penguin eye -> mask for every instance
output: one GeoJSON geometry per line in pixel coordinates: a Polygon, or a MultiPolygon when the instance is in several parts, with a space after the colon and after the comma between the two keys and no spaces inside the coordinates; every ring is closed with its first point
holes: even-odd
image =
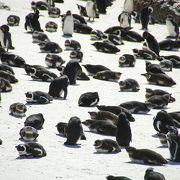
{"type": "Polygon", "coordinates": [[[150,79],[151,77],[151,75],[149,73],[147,76],[147,79],[150,79]]]}

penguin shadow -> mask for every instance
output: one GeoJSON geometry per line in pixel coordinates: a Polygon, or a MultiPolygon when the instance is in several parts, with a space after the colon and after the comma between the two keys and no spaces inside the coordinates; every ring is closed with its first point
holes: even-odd
{"type": "Polygon", "coordinates": [[[56,133],[57,136],[64,138],[67,138],[65,136],[60,134],[56,133]]]}
{"type": "Polygon", "coordinates": [[[74,36],[62,35],[60,36],[68,39],[69,39],[73,37],[74,36]]]}
{"type": "Polygon", "coordinates": [[[63,145],[69,148],[76,149],[81,148],[81,144],[72,145],[64,144],[63,145]]]}
{"type": "Polygon", "coordinates": [[[53,97],[53,100],[66,100],[68,99],[64,99],[63,97],[53,97]]]}
{"type": "Polygon", "coordinates": [[[14,114],[9,113],[10,116],[20,119],[24,118],[26,115],[22,116],[12,115],[14,114]]]}
{"type": "Polygon", "coordinates": [[[163,165],[153,164],[148,163],[150,164],[141,163],[139,162],[140,163],[136,162],[129,161],[124,163],[130,164],[134,165],[133,164],[144,166],[149,166],[147,167],[151,166],[155,167],[160,166],[165,166],[162,164],[163,165]]]}
{"type": "Polygon", "coordinates": [[[24,34],[31,34],[32,36],[33,32],[29,31],[25,31],[27,32],[24,32],[24,34]]]}
{"type": "Polygon", "coordinates": [[[106,155],[111,154],[118,154],[120,152],[93,152],[93,154],[108,154],[106,155]]]}
{"type": "Polygon", "coordinates": [[[30,142],[37,142],[37,140],[29,141],[27,141],[20,137],[19,139],[20,141],[25,143],[30,142]]]}
{"type": "Polygon", "coordinates": [[[38,106],[50,104],[51,103],[42,104],[44,103],[27,103],[26,101],[25,105],[27,106],[31,106],[30,107],[33,105],[34,107],[34,105],[38,106]]]}
{"type": "Polygon", "coordinates": [[[180,162],[175,162],[170,160],[170,159],[166,159],[168,160],[168,164],[171,165],[180,165],[180,162]]]}
{"type": "Polygon", "coordinates": [[[27,81],[31,81],[35,82],[33,81],[37,82],[50,83],[49,81],[43,81],[40,79],[30,79],[27,81]]]}
{"type": "Polygon", "coordinates": [[[15,160],[19,160],[30,159],[39,159],[45,156],[39,157],[28,157],[24,156],[20,156],[16,158],[15,159],[15,160]]]}
{"type": "Polygon", "coordinates": [[[37,53],[43,54],[48,53],[55,54],[59,54],[59,52],[55,52],[47,51],[40,51],[37,53]]]}
{"type": "Polygon", "coordinates": [[[161,146],[163,145],[159,146],[156,148],[163,149],[167,149],[169,147],[167,146],[161,146]]]}
{"type": "Polygon", "coordinates": [[[151,136],[154,138],[158,138],[158,136],[159,135],[155,134],[151,136]]]}
{"type": "Polygon", "coordinates": [[[103,136],[108,137],[115,137],[112,135],[100,134],[101,133],[91,131],[89,130],[84,130],[84,132],[89,132],[94,134],[103,136]]]}

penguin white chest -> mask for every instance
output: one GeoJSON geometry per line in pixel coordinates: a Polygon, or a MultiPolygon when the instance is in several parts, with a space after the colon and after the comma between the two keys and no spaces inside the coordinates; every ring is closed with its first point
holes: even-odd
{"type": "Polygon", "coordinates": [[[120,20],[120,26],[124,28],[129,27],[130,27],[129,20],[128,16],[127,15],[123,15],[120,20]]]}
{"type": "Polygon", "coordinates": [[[174,26],[170,20],[166,20],[166,24],[168,32],[170,36],[176,36],[175,27],[174,26]]]}
{"type": "Polygon", "coordinates": [[[134,1],[132,0],[125,0],[124,3],[124,11],[127,12],[132,12],[134,8],[134,1]]]}
{"type": "Polygon", "coordinates": [[[93,18],[97,17],[96,16],[96,13],[94,7],[94,3],[92,1],[88,1],[86,5],[86,9],[88,17],[93,18]]]}
{"type": "Polygon", "coordinates": [[[73,16],[66,16],[64,20],[63,29],[63,33],[66,35],[72,35],[73,33],[74,27],[73,16]]]}

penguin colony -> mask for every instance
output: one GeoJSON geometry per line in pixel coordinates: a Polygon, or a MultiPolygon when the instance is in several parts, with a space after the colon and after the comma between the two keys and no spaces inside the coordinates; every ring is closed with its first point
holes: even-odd
{"type": "MultiPolygon", "coordinates": [[[[165,179],[166,174],[154,171],[152,167],[147,169],[147,165],[169,166],[173,163],[180,163],[180,136],[177,131],[180,126],[180,112],[171,110],[171,104],[176,104],[176,91],[178,84],[178,78],[170,76],[174,70],[178,73],[180,66],[180,57],[173,50],[179,51],[180,44],[178,27],[172,16],[167,16],[166,24],[167,28],[167,37],[160,41],[149,23],[150,16],[153,11],[151,7],[142,10],[140,17],[139,31],[133,27],[133,0],[125,0],[123,8],[114,21],[114,26],[106,26],[106,29],[100,29],[96,27],[103,17],[108,18],[109,13],[116,1],[107,0],[85,1],[77,1],[76,9],[61,9],[65,2],[51,1],[44,2],[40,1],[29,3],[29,12],[21,18],[17,15],[9,13],[6,24],[0,24],[0,89],[2,122],[9,110],[8,118],[17,123],[19,139],[15,140],[16,146],[10,148],[16,148],[19,154],[19,158],[39,158],[50,155],[53,149],[48,149],[46,144],[40,143],[49,131],[47,125],[51,126],[51,134],[56,134],[58,145],[55,150],[63,146],[70,149],[74,147],[83,149],[87,142],[93,140],[91,149],[94,154],[105,154],[110,153],[120,159],[122,153],[126,153],[128,162],[144,164],[144,179],[148,180],[153,177],[157,179],[165,179]],[[21,58],[21,50],[23,43],[19,48],[17,42],[13,41],[16,32],[20,27],[24,27],[22,36],[32,36],[31,40],[25,44],[33,44],[34,49],[25,49],[35,56],[42,58],[32,62],[28,59],[21,58]],[[134,128],[139,118],[139,113],[143,120],[150,119],[154,134],[146,134],[146,129],[141,129],[142,132],[136,132],[134,128]],[[162,152],[156,147],[146,148],[146,144],[133,138],[136,133],[144,137],[140,140],[145,141],[146,137],[152,138],[157,146],[166,146],[162,152]],[[57,113],[57,119],[46,119],[45,113],[57,113]],[[117,92],[110,92],[110,98],[105,95],[111,91],[110,86],[116,86],[117,92]],[[87,42],[92,42],[85,47],[82,39],[77,37],[89,38],[87,42]],[[102,58],[102,63],[93,59],[94,52],[98,54],[96,57],[102,58]],[[15,96],[23,90],[21,103],[15,96]],[[131,48],[131,53],[124,52],[127,43],[131,48]],[[136,75],[137,79],[133,79],[132,69],[137,68],[136,75]],[[52,34],[58,34],[62,41],[53,38],[52,34]],[[102,98],[108,98],[117,104],[111,104],[102,98]],[[47,16],[49,20],[43,25],[43,16],[47,16]],[[109,61],[115,61],[118,67],[111,66],[109,61]],[[120,99],[124,96],[130,96],[126,102],[120,99]],[[103,61],[103,54],[108,56],[110,60],[103,61]],[[85,49],[89,47],[92,54],[87,54],[85,49]],[[75,98],[76,104],[71,105],[71,98],[75,98]],[[138,65],[144,63],[144,69],[139,69],[138,65]],[[8,108],[4,105],[7,98],[9,99],[8,108]],[[33,87],[29,87],[25,81],[30,81],[33,87]],[[169,153],[169,157],[162,155],[165,151],[169,153]],[[24,119],[24,124],[17,122],[24,119]],[[70,111],[74,105],[76,110],[70,111]],[[54,110],[50,107],[56,104],[54,110]],[[62,117],[60,111],[64,111],[62,117]],[[77,32],[82,34],[76,36],[77,32]],[[87,62],[88,57],[92,59],[87,62]],[[65,111],[63,107],[68,107],[65,111]],[[96,134],[100,134],[97,139],[96,134]],[[149,137],[155,135],[158,137],[149,137]],[[80,111],[84,112],[83,116],[80,111]]],[[[111,172],[107,172],[103,179],[130,179],[119,171],[110,176],[111,172]]],[[[6,130],[1,133],[0,145],[6,147],[6,130]]],[[[127,173],[132,179],[138,179],[127,173]]]]}

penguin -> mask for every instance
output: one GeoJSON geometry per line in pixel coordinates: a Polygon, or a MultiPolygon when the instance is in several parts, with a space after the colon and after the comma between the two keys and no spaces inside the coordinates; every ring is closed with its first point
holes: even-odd
{"type": "Polygon", "coordinates": [[[125,0],[124,2],[123,9],[126,13],[127,12],[131,13],[134,9],[134,0],[125,0]]]}
{"type": "Polygon", "coordinates": [[[62,52],[62,48],[55,42],[43,42],[38,44],[42,53],[61,53],[62,52]]]}
{"type": "Polygon", "coordinates": [[[168,133],[167,136],[168,147],[170,154],[170,160],[174,162],[180,162],[180,135],[172,133],[168,133]]]}
{"type": "Polygon", "coordinates": [[[69,39],[65,40],[65,43],[64,43],[66,50],[80,50],[81,49],[81,45],[78,41],[74,40],[67,40],[69,39]]]}
{"type": "Polygon", "coordinates": [[[110,175],[105,178],[108,180],[133,180],[129,178],[124,176],[114,176],[110,175]]]}
{"type": "Polygon", "coordinates": [[[58,27],[57,23],[53,22],[54,21],[50,21],[46,23],[45,26],[46,31],[51,32],[57,32],[58,27]]]}
{"type": "Polygon", "coordinates": [[[173,118],[164,110],[160,110],[162,111],[159,111],[153,119],[153,126],[154,128],[157,132],[167,134],[168,132],[168,130],[167,125],[172,126],[174,126],[173,118]]]}
{"type": "Polygon", "coordinates": [[[7,19],[7,25],[12,26],[18,26],[20,21],[20,17],[16,15],[9,15],[7,19]]]}
{"type": "Polygon", "coordinates": [[[175,127],[180,128],[180,111],[176,111],[174,112],[167,113],[173,118],[173,120],[175,127]]]}
{"type": "Polygon", "coordinates": [[[64,93],[64,95],[63,99],[66,99],[68,92],[67,88],[69,84],[69,80],[67,76],[65,75],[63,75],[63,76],[55,78],[56,79],[52,80],[49,86],[49,90],[48,94],[53,97],[60,98],[61,98],[61,94],[64,93]]]}
{"type": "Polygon", "coordinates": [[[11,92],[12,91],[12,87],[9,81],[3,78],[0,78],[0,92],[11,92]]]}
{"type": "Polygon", "coordinates": [[[162,56],[158,59],[160,62],[164,60],[168,60],[172,62],[173,66],[173,68],[180,68],[180,61],[179,57],[174,55],[169,55],[171,56],[162,56]]]}
{"type": "Polygon", "coordinates": [[[158,57],[153,51],[146,49],[140,49],[134,48],[136,49],[132,49],[133,51],[134,56],[139,59],[152,60],[158,59],[156,58],[158,57]]]}
{"type": "Polygon", "coordinates": [[[176,50],[175,45],[175,41],[168,39],[167,40],[163,40],[159,42],[159,44],[160,50],[164,50],[169,51],[176,50]]]}
{"type": "Polygon", "coordinates": [[[4,64],[0,64],[0,70],[4,71],[13,75],[15,75],[13,68],[9,66],[4,64]]]}
{"type": "Polygon", "coordinates": [[[26,104],[25,106],[23,103],[21,103],[17,102],[19,103],[14,103],[10,105],[9,110],[11,115],[18,117],[24,117],[27,110],[26,104]]]}
{"type": "Polygon", "coordinates": [[[125,81],[121,81],[119,82],[120,90],[121,91],[130,92],[128,91],[133,92],[138,92],[140,90],[140,86],[138,82],[134,79],[128,78],[128,79],[123,80],[125,81]]]}
{"type": "Polygon", "coordinates": [[[62,27],[63,35],[66,36],[72,36],[74,31],[74,23],[73,16],[70,10],[69,9],[66,13],[65,18],[64,16],[62,27]]]}
{"type": "Polygon", "coordinates": [[[173,66],[173,62],[171,60],[167,60],[165,59],[161,61],[160,62],[159,64],[161,68],[165,73],[165,71],[169,72],[172,71],[173,66]]]}
{"type": "Polygon", "coordinates": [[[119,105],[127,109],[132,113],[137,114],[147,114],[151,109],[155,107],[155,105],[150,102],[145,102],[145,103],[137,101],[129,101],[122,103],[119,105]]]}
{"type": "Polygon", "coordinates": [[[78,139],[79,141],[81,137],[83,132],[82,127],[82,125],[80,119],[76,116],[72,116],[74,117],[71,117],[69,121],[66,129],[66,133],[67,139],[65,143],[63,144],[68,145],[77,145],[78,139]]]}
{"type": "Polygon", "coordinates": [[[1,146],[3,142],[0,138],[0,144],[1,146]]]}
{"type": "Polygon", "coordinates": [[[82,71],[82,73],[81,74],[77,76],[77,80],[83,80],[87,81],[91,79],[86,75],[87,74],[82,71]]]}
{"type": "Polygon", "coordinates": [[[132,162],[140,163],[144,164],[157,165],[163,165],[168,164],[168,161],[160,154],[156,152],[149,149],[137,149],[134,147],[126,147],[126,150],[132,162]]]}
{"type": "Polygon", "coordinates": [[[146,169],[144,177],[144,180],[150,180],[154,179],[161,180],[165,180],[165,179],[164,175],[158,172],[154,171],[154,168],[150,167],[146,169]]]}
{"type": "Polygon", "coordinates": [[[138,32],[130,30],[126,31],[123,31],[125,32],[121,34],[123,35],[121,36],[123,40],[129,41],[132,42],[140,42],[144,41],[144,37],[141,36],[138,32]]]}
{"type": "Polygon", "coordinates": [[[48,93],[40,91],[32,91],[34,92],[28,91],[29,92],[25,93],[26,98],[26,102],[29,104],[47,104],[51,102],[52,100],[53,102],[53,97],[48,94],[48,93]]]}
{"type": "Polygon", "coordinates": [[[27,125],[29,127],[30,126],[36,129],[37,130],[39,130],[43,128],[43,125],[45,121],[44,117],[42,113],[37,113],[39,114],[33,114],[27,117],[24,123],[25,128],[27,125]]]}
{"type": "Polygon", "coordinates": [[[127,118],[130,122],[134,122],[135,120],[135,119],[132,115],[130,111],[125,108],[124,108],[121,106],[110,106],[100,105],[95,106],[99,109],[97,110],[104,111],[108,111],[113,113],[114,114],[118,115],[122,112],[124,112],[125,113],[127,118]]]}
{"type": "Polygon", "coordinates": [[[39,43],[46,42],[50,42],[50,40],[46,34],[42,32],[34,31],[32,35],[33,43],[39,43]]]}
{"type": "Polygon", "coordinates": [[[71,51],[71,52],[69,56],[72,60],[77,60],[78,62],[82,62],[83,56],[83,52],[80,50],[75,50],[71,51]]]}
{"type": "Polygon", "coordinates": [[[120,49],[116,47],[116,46],[111,43],[105,42],[96,42],[90,45],[93,45],[97,50],[98,51],[108,53],[115,53],[120,52],[120,49]]]}
{"type": "Polygon", "coordinates": [[[99,72],[101,71],[110,70],[110,69],[103,65],[97,64],[99,65],[87,64],[81,66],[85,67],[86,71],[90,74],[88,75],[94,75],[99,72]]]}
{"type": "Polygon", "coordinates": [[[66,65],[63,71],[63,73],[65,76],[66,74],[69,80],[71,86],[72,85],[76,84],[77,76],[81,74],[82,73],[82,69],[81,66],[80,66],[78,61],[74,60],[70,60],[66,65]]]}
{"type": "Polygon", "coordinates": [[[90,40],[94,40],[92,41],[96,40],[95,41],[106,39],[107,37],[104,32],[100,31],[102,30],[95,29],[97,30],[92,30],[90,34],[90,40]]]}
{"type": "Polygon", "coordinates": [[[89,18],[89,22],[91,19],[91,17],[93,22],[96,17],[97,12],[97,8],[95,3],[94,0],[90,1],[87,1],[86,5],[86,9],[87,15],[89,18]]]}
{"type": "Polygon", "coordinates": [[[41,71],[45,71],[47,69],[43,66],[39,65],[33,65],[25,64],[24,69],[27,74],[28,75],[32,75],[33,77],[33,73],[34,75],[37,70],[41,71]]]}
{"type": "Polygon", "coordinates": [[[14,67],[24,68],[26,62],[25,59],[24,60],[21,56],[14,54],[4,53],[0,53],[0,57],[2,64],[8,65],[14,67]]]}
{"type": "Polygon", "coordinates": [[[134,55],[128,54],[123,54],[123,55],[119,57],[119,66],[122,67],[135,67],[136,59],[134,55]]]}
{"type": "Polygon", "coordinates": [[[59,18],[61,13],[61,10],[57,7],[49,7],[48,9],[48,13],[49,17],[55,18],[59,18]]]}
{"type": "Polygon", "coordinates": [[[166,25],[169,36],[166,37],[169,38],[174,38],[178,39],[179,37],[179,27],[177,23],[175,21],[172,15],[168,15],[166,19],[166,25]]]}
{"type": "Polygon", "coordinates": [[[159,56],[160,50],[159,44],[156,39],[153,35],[146,31],[143,32],[143,37],[145,40],[147,44],[147,47],[152,51],[158,56],[159,56]]]}
{"type": "Polygon", "coordinates": [[[17,80],[16,77],[10,73],[0,70],[0,78],[4,78],[4,79],[9,81],[10,83],[14,84],[18,82],[18,78],[17,80]]]}
{"type": "Polygon", "coordinates": [[[95,106],[97,105],[99,101],[99,97],[98,92],[87,92],[82,94],[81,93],[81,97],[80,95],[78,102],[78,105],[84,107],[90,107],[95,106]]]}
{"type": "Polygon", "coordinates": [[[118,35],[119,33],[120,30],[121,32],[121,36],[125,36],[127,31],[128,31],[132,28],[127,27],[129,28],[125,28],[118,26],[112,26],[108,28],[103,32],[106,34],[113,34],[118,35]]]}
{"type": "Polygon", "coordinates": [[[77,33],[86,34],[90,34],[93,29],[93,28],[86,24],[84,24],[76,22],[75,24],[74,22],[74,32],[77,33]]]}
{"type": "Polygon", "coordinates": [[[44,10],[48,10],[48,8],[50,4],[47,3],[49,2],[39,1],[36,2],[34,1],[31,2],[31,7],[34,11],[35,9],[44,10]]]}
{"type": "Polygon", "coordinates": [[[119,34],[115,35],[116,34],[108,34],[107,37],[108,42],[109,41],[115,45],[124,45],[124,41],[123,43],[121,36],[121,32],[119,29],[119,34]]]}
{"type": "Polygon", "coordinates": [[[11,33],[9,31],[9,27],[7,25],[4,25],[0,26],[0,46],[3,46],[1,47],[6,48],[7,53],[9,49],[12,50],[16,49],[15,48],[12,44],[11,33]]]}
{"type": "Polygon", "coordinates": [[[15,146],[18,152],[20,157],[27,158],[38,158],[46,156],[47,154],[45,150],[41,144],[33,142],[28,142],[24,144],[20,144],[16,146],[15,146]]]}
{"type": "Polygon", "coordinates": [[[100,14],[106,14],[106,9],[108,5],[108,2],[111,2],[107,0],[97,0],[95,1],[96,3],[97,9],[100,14]]]}
{"type": "Polygon", "coordinates": [[[1,2],[0,5],[0,9],[4,9],[9,11],[11,9],[10,6],[6,5],[5,3],[1,2]]]}
{"type": "Polygon", "coordinates": [[[132,140],[132,136],[130,124],[125,114],[125,112],[124,114],[123,112],[119,114],[117,124],[116,136],[116,140],[119,145],[119,146],[128,147],[129,147],[129,145],[132,140]]]}
{"type": "Polygon", "coordinates": [[[107,111],[101,111],[97,112],[93,111],[92,112],[88,112],[92,120],[110,120],[116,125],[117,124],[118,116],[115,114],[111,112],[107,111]]]}
{"type": "Polygon", "coordinates": [[[151,84],[159,85],[164,86],[170,87],[174,85],[176,85],[176,83],[171,77],[166,74],[162,73],[157,73],[159,74],[155,73],[144,73],[146,74],[141,74],[141,75],[146,77],[147,81],[151,84]]]}
{"type": "Polygon", "coordinates": [[[170,95],[170,102],[169,100],[170,103],[175,101],[176,100],[173,96],[172,98],[172,94],[167,92],[168,91],[166,91],[159,89],[154,89],[154,90],[150,88],[146,88],[146,95],[145,93],[146,100],[155,95],[161,95],[162,96],[166,94],[170,95]]]}
{"type": "Polygon", "coordinates": [[[95,140],[94,145],[95,148],[98,153],[117,153],[121,152],[121,150],[117,142],[111,139],[105,139],[101,140],[97,139],[99,140],[95,140]]]}
{"type": "Polygon", "coordinates": [[[99,134],[106,135],[115,136],[116,132],[117,126],[113,124],[113,122],[109,120],[88,120],[84,121],[81,123],[88,127],[91,132],[94,132],[99,134]]]}
{"type": "Polygon", "coordinates": [[[124,11],[120,13],[118,17],[118,20],[120,24],[120,27],[127,28],[131,28],[131,15],[127,12],[124,11]]]}
{"type": "Polygon", "coordinates": [[[71,14],[73,15],[74,23],[77,23],[87,25],[87,23],[84,17],[78,14],[71,14]]]}
{"type": "Polygon", "coordinates": [[[45,64],[50,68],[56,68],[63,65],[65,62],[62,58],[62,57],[59,56],[54,54],[47,54],[45,58],[45,64]]]}
{"type": "Polygon", "coordinates": [[[147,61],[145,62],[146,68],[146,72],[149,73],[160,73],[164,74],[164,72],[161,68],[159,64],[154,64],[149,61],[147,61]]]}
{"type": "Polygon", "coordinates": [[[34,128],[30,126],[26,126],[24,127],[20,130],[19,134],[22,140],[27,141],[35,141],[38,136],[39,136],[38,131],[34,128]]]}
{"type": "Polygon", "coordinates": [[[78,8],[79,12],[81,16],[88,17],[86,10],[86,7],[82,6],[83,5],[76,4],[78,8]]]}
{"type": "Polygon", "coordinates": [[[96,73],[93,77],[93,78],[101,80],[110,81],[118,82],[117,81],[119,80],[122,73],[109,70],[104,70],[106,71],[101,71],[96,73]]]}

